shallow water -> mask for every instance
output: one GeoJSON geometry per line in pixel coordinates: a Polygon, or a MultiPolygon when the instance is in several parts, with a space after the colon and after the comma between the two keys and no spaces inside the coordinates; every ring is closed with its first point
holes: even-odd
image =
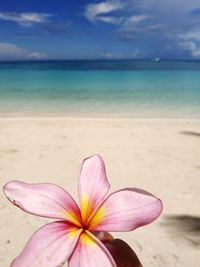
{"type": "Polygon", "coordinates": [[[170,61],[162,61],[158,63],[147,61],[56,61],[51,61],[49,62],[16,62],[0,63],[0,115],[38,115],[105,116],[158,117],[193,118],[200,118],[200,62],[170,61]]]}

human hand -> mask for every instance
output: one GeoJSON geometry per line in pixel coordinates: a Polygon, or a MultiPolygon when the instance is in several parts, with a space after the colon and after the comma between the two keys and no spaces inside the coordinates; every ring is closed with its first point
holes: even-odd
{"type": "Polygon", "coordinates": [[[136,254],[132,249],[127,243],[120,239],[114,239],[112,235],[110,233],[106,232],[93,232],[93,233],[106,247],[112,256],[117,266],[118,267],[142,267],[142,265],[139,260],[136,254]]]}
{"type": "Polygon", "coordinates": [[[142,267],[142,265],[139,260],[137,256],[130,246],[122,240],[120,239],[113,239],[106,241],[104,244],[109,251],[113,258],[117,266],[118,267],[142,267]]]}

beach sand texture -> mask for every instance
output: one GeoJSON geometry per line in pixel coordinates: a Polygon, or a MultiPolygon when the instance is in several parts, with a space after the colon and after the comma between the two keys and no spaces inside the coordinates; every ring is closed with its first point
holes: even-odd
{"type": "MultiPolygon", "coordinates": [[[[0,175],[1,189],[6,182],[15,179],[33,183],[46,182],[55,183],[65,188],[77,199],[76,180],[81,162],[85,157],[98,153],[104,158],[106,168],[112,191],[125,187],[136,187],[146,189],[162,199],[164,204],[164,210],[162,216],[153,224],[139,228],[130,233],[114,233],[115,237],[121,238],[129,244],[136,252],[145,267],[167,266],[180,267],[186,266],[199,267],[200,261],[200,120],[137,119],[99,118],[27,118],[0,118],[0,175]]],[[[0,246],[0,267],[8,267],[12,259],[18,255],[33,232],[39,227],[50,220],[29,215],[21,211],[7,201],[1,190],[0,211],[1,209],[0,230],[1,241],[0,246]]]]}

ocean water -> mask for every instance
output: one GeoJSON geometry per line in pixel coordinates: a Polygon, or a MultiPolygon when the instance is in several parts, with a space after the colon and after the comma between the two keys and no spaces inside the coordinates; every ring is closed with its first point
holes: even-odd
{"type": "Polygon", "coordinates": [[[136,117],[155,118],[159,117],[172,118],[200,118],[200,62],[190,61],[162,61],[158,62],[144,61],[48,61],[44,62],[0,62],[0,116],[92,116],[136,117]]]}

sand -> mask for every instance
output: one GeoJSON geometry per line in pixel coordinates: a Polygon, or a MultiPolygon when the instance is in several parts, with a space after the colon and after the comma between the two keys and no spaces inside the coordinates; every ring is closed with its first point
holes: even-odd
{"type": "MultiPolygon", "coordinates": [[[[135,250],[144,266],[148,267],[165,266],[181,267],[186,266],[199,267],[200,255],[200,120],[145,119],[77,118],[30,118],[0,118],[0,177],[1,187],[10,180],[15,179],[33,183],[42,182],[56,183],[71,192],[73,196],[77,199],[76,179],[81,162],[85,157],[98,153],[104,158],[111,187],[111,191],[125,187],[137,187],[145,189],[160,197],[164,204],[164,210],[160,219],[150,225],[138,229],[129,233],[115,233],[114,236],[124,239],[135,250]]],[[[0,245],[0,267],[7,267],[13,258],[18,255],[33,232],[40,226],[50,220],[33,216],[25,213],[9,203],[1,191],[0,208],[1,212],[0,227],[1,240],[0,245]]]]}

